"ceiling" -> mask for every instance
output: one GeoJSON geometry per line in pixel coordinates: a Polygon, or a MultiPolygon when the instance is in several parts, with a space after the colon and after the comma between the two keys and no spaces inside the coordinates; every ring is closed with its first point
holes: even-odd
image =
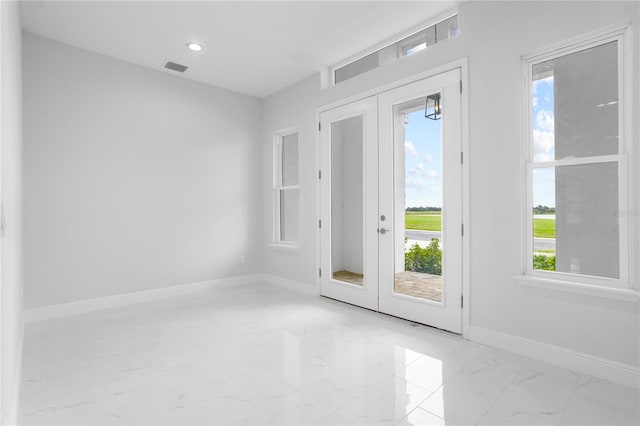
{"type": "Polygon", "coordinates": [[[432,1],[62,1],[22,1],[21,8],[23,29],[28,32],[77,47],[164,72],[176,74],[189,79],[258,97],[265,97],[322,69],[336,64],[434,18],[456,7],[456,0],[432,1]],[[183,75],[163,68],[167,60],[190,67],[183,75]],[[191,52],[185,46],[190,40],[204,44],[203,52],[191,52]]]}

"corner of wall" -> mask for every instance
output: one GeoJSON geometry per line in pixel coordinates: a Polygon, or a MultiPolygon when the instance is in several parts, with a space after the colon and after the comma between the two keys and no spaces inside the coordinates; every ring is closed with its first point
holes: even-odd
{"type": "Polygon", "coordinates": [[[0,242],[0,314],[2,327],[0,333],[1,338],[0,365],[0,404],[3,408],[0,421],[4,424],[15,424],[18,410],[24,328],[23,313],[23,237],[22,208],[23,204],[22,169],[22,70],[21,65],[22,47],[19,2],[0,2],[0,91],[2,95],[0,104],[0,193],[3,210],[3,221],[2,238],[0,242]]]}

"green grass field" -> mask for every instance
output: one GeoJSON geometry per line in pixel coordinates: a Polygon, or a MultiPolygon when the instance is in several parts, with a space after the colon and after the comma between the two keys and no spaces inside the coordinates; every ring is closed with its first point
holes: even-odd
{"type": "Polygon", "coordinates": [[[534,219],[534,237],[545,238],[555,238],[555,220],[547,219],[534,219]]]}
{"type": "MultiPolygon", "coordinates": [[[[440,212],[405,212],[405,228],[415,230],[441,231],[442,225],[441,216],[440,212]]],[[[545,219],[534,219],[534,237],[545,238],[555,238],[555,220],[545,219]]]]}
{"type": "Polygon", "coordinates": [[[418,230],[441,231],[441,214],[423,214],[426,213],[432,213],[430,212],[407,212],[405,215],[405,228],[408,229],[418,230]],[[421,214],[411,214],[413,213],[423,213],[421,214]]]}

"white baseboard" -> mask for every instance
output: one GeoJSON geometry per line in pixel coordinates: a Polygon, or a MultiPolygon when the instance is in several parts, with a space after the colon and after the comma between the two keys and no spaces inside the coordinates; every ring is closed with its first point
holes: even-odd
{"type": "Polygon", "coordinates": [[[106,309],[155,300],[163,299],[206,291],[214,287],[254,283],[262,281],[262,274],[252,274],[201,282],[160,288],[93,299],[29,309],[25,311],[25,322],[29,323],[37,321],[47,320],[106,309]]]}
{"type": "Polygon", "coordinates": [[[469,340],[488,345],[553,364],[578,372],[584,373],[628,386],[638,388],[640,384],[640,369],[632,366],[578,352],[565,348],[533,340],[506,334],[470,325],[467,336],[469,340]]]}
{"type": "Polygon", "coordinates": [[[17,360],[15,368],[13,388],[11,391],[11,397],[10,406],[7,414],[6,425],[4,426],[12,426],[17,425],[17,421],[19,413],[19,402],[22,374],[22,366],[24,342],[24,312],[22,317],[20,335],[18,341],[17,356],[17,360]]]}
{"type": "Polygon", "coordinates": [[[263,272],[262,276],[263,282],[274,285],[313,296],[317,296],[318,294],[317,290],[314,285],[307,284],[302,282],[292,280],[263,272]]]}

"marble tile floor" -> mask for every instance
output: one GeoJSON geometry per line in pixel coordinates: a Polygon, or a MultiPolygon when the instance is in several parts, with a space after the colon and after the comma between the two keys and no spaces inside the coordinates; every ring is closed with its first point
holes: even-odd
{"type": "Polygon", "coordinates": [[[470,342],[450,334],[327,299],[313,297],[262,283],[217,288],[211,292],[27,324],[24,353],[19,425],[302,425],[397,424],[402,425],[593,424],[639,424],[639,391],[521,356],[470,342]]]}

